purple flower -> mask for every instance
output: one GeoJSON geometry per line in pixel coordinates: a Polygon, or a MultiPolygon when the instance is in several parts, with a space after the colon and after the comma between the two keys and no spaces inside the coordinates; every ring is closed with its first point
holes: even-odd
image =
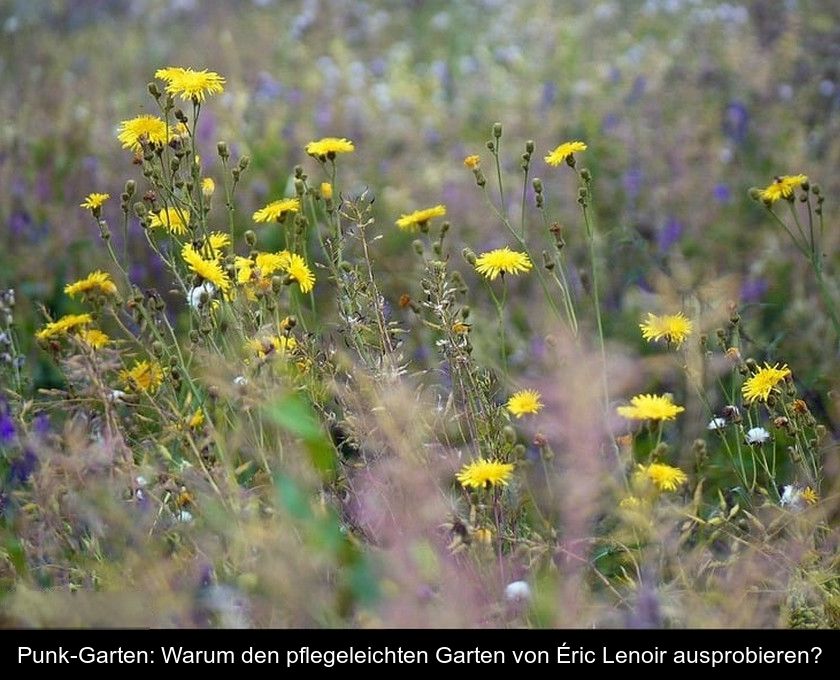
{"type": "Polygon", "coordinates": [[[625,99],[625,103],[628,105],[634,104],[641,100],[645,94],[647,82],[645,76],[640,75],[635,78],[630,92],[625,99]]]}
{"type": "Polygon", "coordinates": [[[644,174],[641,168],[637,166],[634,166],[626,171],[623,175],[622,182],[625,192],[631,199],[635,199],[641,191],[644,178],[644,174]]]}
{"type": "Polygon", "coordinates": [[[742,103],[737,101],[732,101],[726,108],[724,112],[723,125],[723,133],[735,143],[743,142],[747,134],[749,121],[749,114],[746,107],[742,103]]]}
{"type": "Polygon", "coordinates": [[[9,444],[15,439],[16,429],[14,423],[10,416],[5,414],[0,417],[0,443],[5,444],[9,444]]]}
{"type": "Polygon", "coordinates": [[[726,203],[730,202],[731,198],[731,192],[730,188],[726,184],[719,183],[714,186],[713,192],[713,196],[716,201],[720,203],[726,203]]]}
{"type": "Polygon", "coordinates": [[[683,224],[674,217],[668,219],[659,232],[657,239],[657,246],[660,253],[665,253],[674,245],[679,241],[682,235],[684,228],[683,224]]]}
{"type": "Polygon", "coordinates": [[[742,301],[746,303],[756,303],[760,301],[768,291],[768,282],[763,278],[747,278],[742,285],[740,293],[742,301]]]}
{"type": "Polygon", "coordinates": [[[13,486],[23,484],[27,481],[38,465],[38,461],[37,457],[33,451],[27,448],[22,455],[13,460],[10,467],[9,476],[10,482],[13,486]]]}
{"type": "Polygon", "coordinates": [[[555,103],[557,99],[557,85],[552,81],[546,81],[543,85],[540,103],[540,107],[544,109],[552,107],[555,103]]]}
{"type": "Polygon", "coordinates": [[[44,413],[39,413],[34,420],[34,430],[37,435],[44,438],[50,431],[50,420],[48,414],[44,413]]]}

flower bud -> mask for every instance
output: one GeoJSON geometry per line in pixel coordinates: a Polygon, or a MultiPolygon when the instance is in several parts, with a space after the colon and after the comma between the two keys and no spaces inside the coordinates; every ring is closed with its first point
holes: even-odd
{"type": "Polygon", "coordinates": [[[158,86],[155,82],[149,82],[147,85],[148,93],[156,99],[159,99],[162,94],[158,86]]]}
{"type": "Polygon", "coordinates": [[[512,426],[506,425],[503,429],[503,435],[506,442],[510,445],[515,444],[517,437],[516,432],[512,426]]]}
{"type": "Polygon", "coordinates": [[[247,169],[250,163],[250,156],[244,155],[239,159],[238,166],[242,172],[247,169]]]}
{"type": "Polygon", "coordinates": [[[498,139],[502,136],[502,127],[501,123],[497,122],[495,123],[494,123],[492,131],[495,138],[498,139]]]}
{"type": "Polygon", "coordinates": [[[756,187],[752,187],[748,190],[748,194],[751,199],[756,201],[760,200],[761,196],[761,190],[756,187]]]}
{"type": "Polygon", "coordinates": [[[526,151],[529,155],[533,153],[535,148],[535,144],[533,140],[527,140],[525,145],[526,151]]]}
{"type": "Polygon", "coordinates": [[[471,249],[467,247],[462,250],[462,256],[466,262],[472,266],[475,266],[477,258],[475,252],[471,249]]]}
{"type": "Polygon", "coordinates": [[[333,188],[331,183],[327,182],[323,182],[320,186],[320,190],[322,198],[326,200],[331,200],[333,197],[333,188]]]}
{"type": "Polygon", "coordinates": [[[245,241],[248,246],[254,248],[257,242],[257,236],[254,231],[249,229],[244,234],[245,241]]]}
{"type": "Polygon", "coordinates": [[[229,151],[227,145],[225,141],[218,141],[217,144],[217,153],[223,160],[227,160],[229,157],[229,151]]]}
{"type": "Polygon", "coordinates": [[[537,195],[542,194],[543,190],[543,184],[541,178],[534,178],[532,181],[532,185],[534,190],[537,195]]]}

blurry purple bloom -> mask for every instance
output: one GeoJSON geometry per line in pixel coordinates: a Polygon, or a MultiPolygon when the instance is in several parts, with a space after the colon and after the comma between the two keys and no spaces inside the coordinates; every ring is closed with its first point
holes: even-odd
{"type": "Polygon", "coordinates": [[[720,203],[726,203],[730,202],[731,198],[731,191],[729,187],[724,184],[720,183],[715,185],[713,192],[713,196],[716,201],[720,203]]]}
{"type": "Polygon", "coordinates": [[[684,228],[683,224],[675,218],[669,218],[659,232],[657,239],[657,246],[660,253],[665,253],[674,245],[678,242],[682,235],[684,228]]]}
{"type": "Polygon", "coordinates": [[[37,457],[33,451],[27,448],[21,456],[12,461],[9,472],[9,476],[10,482],[13,486],[23,484],[27,481],[36,468],[38,463],[37,457]]]}
{"type": "Polygon", "coordinates": [[[625,103],[628,105],[634,104],[641,100],[644,96],[646,89],[647,82],[645,76],[640,75],[635,78],[630,92],[625,99],[625,103]]]}
{"type": "Polygon", "coordinates": [[[609,71],[608,77],[608,81],[612,84],[616,84],[620,82],[622,77],[621,71],[617,66],[612,66],[609,71]]]}
{"type": "Polygon", "coordinates": [[[289,141],[294,140],[295,136],[295,126],[293,121],[290,121],[284,125],[281,131],[281,135],[284,140],[289,141]]]}
{"type": "Polygon", "coordinates": [[[0,443],[5,444],[10,444],[14,439],[16,434],[16,430],[14,422],[8,414],[4,413],[3,415],[0,415],[0,443]]]}
{"type": "Polygon", "coordinates": [[[602,129],[604,133],[608,133],[613,130],[618,126],[620,122],[620,118],[617,114],[613,113],[608,113],[603,117],[602,122],[602,129]]]}
{"type": "Polygon", "coordinates": [[[381,57],[376,57],[371,61],[370,66],[370,71],[371,75],[375,78],[381,78],[385,76],[387,69],[387,64],[386,60],[381,57]]]}
{"type": "Polygon", "coordinates": [[[440,144],[442,137],[440,133],[436,129],[432,128],[426,128],[424,131],[424,140],[427,146],[436,146],[440,144]]]}
{"type": "Polygon", "coordinates": [[[530,353],[532,358],[540,360],[544,358],[546,351],[546,344],[543,338],[540,334],[536,334],[530,344],[530,353]]]}
{"type": "Polygon", "coordinates": [[[543,108],[549,108],[553,106],[557,99],[557,85],[552,81],[548,81],[543,84],[540,106],[543,108]]]}
{"type": "Polygon", "coordinates": [[[51,198],[53,185],[50,173],[45,170],[38,173],[35,190],[36,199],[40,202],[47,202],[51,198]]]}
{"type": "Polygon", "coordinates": [[[318,129],[322,131],[329,129],[331,127],[333,119],[333,113],[330,99],[326,98],[320,101],[316,109],[315,118],[315,122],[318,129]]]}
{"type": "Polygon", "coordinates": [[[768,284],[765,278],[748,278],[743,282],[740,293],[743,303],[756,303],[760,301],[768,291],[768,284]]]}
{"type": "Polygon", "coordinates": [[[9,227],[12,237],[19,237],[28,231],[31,224],[31,218],[27,212],[22,210],[17,210],[12,213],[9,220],[9,227]]]}
{"type": "Polygon", "coordinates": [[[38,436],[43,437],[49,433],[50,429],[50,419],[48,414],[44,413],[39,413],[35,418],[33,423],[35,432],[38,436]]]}
{"type": "Polygon", "coordinates": [[[746,138],[749,121],[749,114],[746,107],[739,101],[734,101],[727,105],[724,113],[723,128],[724,134],[736,143],[740,143],[746,138]]]}
{"type": "Polygon", "coordinates": [[[302,104],[303,100],[303,95],[302,91],[298,88],[290,88],[286,93],[286,102],[292,106],[298,106],[302,104]]]}
{"type": "MultiPolygon", "coordinates": [[[[203,116],[200,117],[198,125],[197,140],[202,145],[215,144],[216,138],[216,118],[210,109],[207,109],[203,116]]],[[[206,155],[210,158],[214,157],[211,153],[206,155]]]]}
{"type": "Polygon", "coordinates": [[[256,100],[265,102],[274,100],[282,96],[284,89],[283,85],[278,81],[269,73],[265,71],[261,71],[257,77],[257,82],[254,95],[256,100]]]}
{"type": "Polygon", "coordinates": [[[641,168],[636,165],[625,172],[622,177],[622,185],[627,195],[631,198],[635,199],[641,191],[644,178],[644,174],[641,168]]]}
{"type": "Polygon", "coordinates": [[[86,172],[94,176],[95,176],[99,168],[99,160],[95,156],[91,155],[86,155],[82,161],[82,166],[85,171],[86,172]]]}

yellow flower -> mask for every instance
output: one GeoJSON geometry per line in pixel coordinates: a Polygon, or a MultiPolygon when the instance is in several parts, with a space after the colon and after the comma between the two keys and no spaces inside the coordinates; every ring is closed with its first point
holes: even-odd
{"type": "Polygon", "coordinates": [[[204,177],[201,182],[201,190],[204,197],[208,198],[212,197],[215,191],[215,183],[213,179],[209,177],[204,177]]]}
{"type": "Polygon", "coordinates": [[[802,491],[801,497],[807,505],[815,505],[819,500],[819,496],[815,490],[812,487],[808,486],[802,491]]]}
{"type": "Polygon", "coordinates": [[[513,464],[479,458],[468,464],[464,465],[456,477],[463,487],[482,488],[498,485],[507,485],[508,481],[514,470],[513,464]]]}
{"type": "Polygon", "coordinates": [[[246,344],[247,349],[253,352],[261,359],[270,356],[285,356],[287,352],[293,351],[297,345],[296,340],[292,337],[284,335],[275,335],[273,336],[263,336],[251,339],[246,344]]]}
{"type": "Polygon", "coordinates": [[[229,234],[221,232],[211,232],[207,240],[205,241],[204,246],[207,256],[210,256],[210,251],[212,251],[212,257],[217,258],[219,257],[222,251],[231,245],[231,239],[229,234]]]}
{"type": "Polygon", "coordinates": [[[472,170],[474,170],[479,167],[480,163],[480,155],[468,155],[463,162],[466,167],[472,170]]]}
{"type": "Polygon", "coordinates": [[[560,144],[544,158],[545,162],[552,166],[557,166],[566,161],[576,153],[584,151],[589,147],[583,141],[572,141],[560,144]]]}
{"type": "Polygon", "coordinates": [[[505,248],[493,250],[482,254],[476,259],[475,268],[478,273],[490,280],[494,280],[501,274],[516,274],[529,271],[533,266],[528,254],[510,250],[507,246],[505,248]]]}
{"type": "Polygon", "coordinates": [[[628,419],[639,420],[674,420],[676,415],[684,411],[684,407],[673,404],[670,396],[643,394],[632,397],[630,406],[619,406],[617,410],[618,414],[628,419]]]}
{"type": "Polygon", "coordinates": [[[167,82],[166,91],[174,95],[180,95],[183,100],[203,102],[206,96],[223,92],[225,79],[217,73],[206,70],[197,71],[191,68],[173,67],[156,70],[155,77],[167,82]]]}
{"type": "Polygon", "coordinates": [[[149,143],[161,145],[167,143],[167,137],[173,134],[172,129],[168,127],[164,120],[156,116],[148,115],[142,115],[132,119],[121,121],[117,139],[122,143],[123,148],[130,148],[136,152],[142,150],[141,139],[146,139],[149,143]]]}
{"type": "Polygon", "coordinates": [[[47,324],[35,334],[36,339],[41,340],[45,340],[65,334],[71,331],[92,323],[94,318],[89,314],[74,314],[66,315],[53,322],[47,324]]]}
{"type": "Polygon", "coordinates": [[[543,405],[540,401],[540,394],[535,390],[522,390],[513,394],[509,399],[506,405],[509,412],[519,419],[526,414],[536,414],[542,409],[543,405]]]}
{"type": "Polygon", "coordinates": [[[187,421],[187,427],[190,429],[196,429],[202,426],[205,421],[205,417],[203,411],[199,408],[193,413],[187,421]]]}
{"type": "Polygon", "coordinates": [[[322,161],[327,158],[334,159],[337,154],[354,152],[355,148],[353,142],[344,138],[327,137],[320,140],[309,142],[305,148],[306,153],[322,161]]]}
{"type": "Polygon", "coordinates": [[[110,198],[110,194],[106,193],[90,193],[79,206],[94,211],[98,211],[105,202],[110,198]]]}
{"type": "Polygon", "coordinates": [[[300,208],[299,198],[284,198],[272,202],[253,213],[252,219],[256,222],[261,223],[276,221],[282,221],[289,212],[298,212],[300,208]]]}
{"type": "Polygon", "coordinates": [[[123,370],[120,375],[123,381],[128,388],[132,390],[137,390],[145,392],[154,392],[162,384],[164,375],[163,370],[157,362],[150,362],[145,360],[135,362],[134,366],[130,369],[123,370]]]}
{"type": "Polygon", "coordinates": [[[308,293],[313,289],[315,282],[315,277],[303,258],[299,254],[290,253],[287,265],[284,268],[287,274],[297,282],[302,293],[308,293]]]}
{"type": "Polygon", "coordinates": [[[321,197],[325,200],[329,200],[333,198],[333,188],[331,183],[327,182],[323,182],[320,186],[321,197]]]}
{"type": "Polygon", "coordinates": [[[105,333],[97,329],[83,329],[78,335],[79,339],[84,343],[93,349],[99,349],[107,345],[110,339],[105,333]]]}
{"type": "Polygon", "coordinates": [[[152,214],[150,223],[150,227],[155,228],[164,228],[172,234],[181,235],[186,234],[190,218],[190,214],[189,210],[170,208],[161,209],[157,214],[152,214]]]}
{"type": "Polygon", "coordinates": [[[188,266],[190,270],[203,279],[211,283],[218,289],[224,292],[228,291],[230,287],[230,281],[218,261],[205,259],[195,249],[192,244],[188,243],[182,247],[182,258],[188,266]]]}
{"type": "Polygon", "coordinates": [[[439,204],[433,207],[417,211],[407,214],[403,214],[396,222],[396,226],[403,230],[414,231],[418,228],[426,224],[430,219],[446,215],[446,206],[439,204]]]}
{"type": "Polygon", "coordinates": [[[789,199],[793,198],[795,189],[800,187],[802,183],[808,181],[808,177],[802,174],[790,176],[780,176],[775,178],[773,183],[760,191],[759,196],[766,203],[772,204],[781,199],[789,199]]]}
{"type": "Polygon", "coordinates": [[[744,398],[751,403],[757,400],[766,401],[769,396],[776,386],[783,380],[792,374],[786,363],[779,367],[777,363],[772,366],[765,362],[764,367],[759,369],[756,373],[746,380],[742,386],[742,393],[744,398]]]}
{"type": "Polygon", "coordinates": [[[665,464],[657,463],[653,463],[647,466],[639,465],[637,472],[641,477],[646,478],[655,485],[658,490],[670,492],[676,491],[678,487],[687,482],[687,476],[681,469],[665,464]]]}
{"type": "Polygon", "coordinates": [[[78,294],[88,294],[95,292],[104,295],[113,295],[117,293],[117,288],[110,276],[110,274],[96,270],[83,279],[77,281],[66,285],[64,289],[64,293],[73,298],[78,294]]]}
{"type": "Polygon", "coordinates": [[[638,497],[633,495],[623,498],[619,503],[619,508],[630,511],[640,511],[644,509],[646,505],[645,501],[638,497]]]}
{"type": "Polygon", "coordinates": [[[649,312],[645,321],[639,325],[644,339],[650,342],[665,339],[667,343],[676,345],[678,348],[693,331],[693,323],[681,313],[658,316],[649,312]]]}
{"type": "Polygon", "coordinates": [[[489,545],[492,543],[493,537],[493,532],[491,528],[482,527],[474,529],[473,533],[473,537],[476,542],[480,544],[489,545]]]}

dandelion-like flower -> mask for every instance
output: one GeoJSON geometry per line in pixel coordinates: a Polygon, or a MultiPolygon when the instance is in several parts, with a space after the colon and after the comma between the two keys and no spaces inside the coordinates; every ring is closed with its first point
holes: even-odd
{"type": "Polygon", "coordinates": [[[653,463],[647,466],[641,465],[638,466],[638,474],[652,482],[657,489],[661,491],[672,492],[676,491],[678,487],[687,482],[687,476],[681,469],[666,464],[658,463],[653,463]]]}
{"type": "Polygon", "coordinates": [[[77,281],[66,285],[63,292],[72,298],[79,294],[88,295],[92,293],[96,293],[107,296],[117,294],[117,288],[110,275],[111,274],[96,270],[83,279],[77,281]]]}
{"type": "Polygon", "coordinates": [[[305,294],[310,292],[314,288],[315,280],[315,276],[304,260],[302,256],[291,252],[288,256],[288,261],[284,269],[287,274],[298,283],[301,292],[305,294]]]}
{"type": "Polygon", "coordinates": [[[180,95],[183,100],[203,102],[207,95],[223,93],[225,79],[216,72],[205,70],[198,71],[191,68],[173,67],[168,67],[156,70],[155,77],[167,82],[166,92],[175,95],[180,95]]]}
{"type": "Polygon", "coordinates": [[[186,243],[182,249],[182,258],[188,266],[190,270],[207,282],[211,283],[216,288],[224,292],[228,291],[230,287],[230,281],[218,261],[205,259],[195,249],[191,243],[186,243]]]}
{"type": "Polygon", "coordinates": [[[221,253],[221,251],[227,248],[231,245],[231,239],[229,234],[221,232],[211,232],[204,244],[204,250],[206,250],[209,256],[212,250],[212,257],[218,257],[221,253]]]}
{"type": "Polygon", "coordinates": [[[805,505],[814,505],[819,501],[819,497],[815,490],[811,487],[807,485],[804,489],[792,484],[782,486],[780,497],[780,505],[783,507],[788,507],[793,510],[798,511],[802,510],[805,505]]]}
{"type": "Polygon", "coordinates": [[[542,409],[543,405],[540,401],[540,394],[535,390],[522,390],[513,394],[507,402],[506,407],[511,414],[518,418],[528,414],[536,414],[542,409]]]}
{"type": "Polygon", "coordinates": [[[344,138],[327,137],[319,140],[310,142],[306,145],[305,150],[307,154],[322,161],[335,158],[337,154],[354,152],[355,148],[353,142],[344,138]]]}
{"type": "Polygon", "coordinates": [[[571,157],[576,153],[584,151],[588,148],[586,143],[579,141],[572,141],[562,143],[549,153],[544,159],[546,163],[552,166],[558,166],[571,157]]]}
{"type": "Polygon", "coordinates": [[[84,200],[80,205],[80,207],[94,211],[99,211],[104,203],[110,198],[110,194],[106,193],[98,193],[94,192],[87,195],[84,200]]]}
{"type": "Polygon", "coordinates": [[[93,317],[89,314],[69,314],[47,324],[35,334],[36,339],[41,340],[46,340],[63,335],[87,325],[93,322],[93,317]]]}
{"type": "Polygon", "coordinates": [[[679,413],[685,411],[684,407],[674,404],[670,396],[662,395],[643,394],[632,397],[630,406],[619,406],[617,410],[618,414],[628,419],[637,420],[674,420],[679,413]]]}
{"type": "Polygon", "coordinates": [[[657,316],[649,312],[644,322],[639,325],[644,339],[649,342],[657,341],[663,339],[668,343],[679,347],[691,333],[693,329],[693,323],[680,312],[673,315],[665,315],[657,316]]]}
{"type": "Polygon", "coordinates": [[[86,345],[93,349],[100,349],[105,346],[110,342],[110,337],[99,329],[84,329],[78,334],[78,338],[86,345]]]}
{"type": "Polygon", "coordinates": [[[526,253],[511,250],[506,247],[486,252],[477,257],[475,264],[475,268],[478,273],[491,281],[496,279],[501,274],[509,273],[513,275],[531,270],[533,265],[529,257],[526,253]]]}
{"type": "Polygon", "coordinates": [[[331,200],[333,197],[333,187],[331,183],[327,182],[322,182],[320,185],[320,191],[321,197],[325,200],[331,200]]]}
{"type": "Polygon", "coordinates": [[[791,375],[791,371],[785,363],[780,367],[777,363],[772,366],[765,362],[764,367],[760,368],[756,373],[746,380],[742,386],[742,392],[743,396],[748,402],[752,403],[757,400],[766,401],[770,395],[781,381],[791,375]]]}
{"type": "Polygon", "coordinates": [[[463,487],[482,488],[499,485],[507,485],[515,466],[510,463],[503,463],[498,461],[479,458],[468,464],[464,465],[456,477],[463,487]]]}
{"type": "Polygon", "coordinates": [[[754,427],[745,432],[745,439],[747,444],[754,445],[760,445],[765,443],[771,439],[770,433],[764,427],[754,427]]]}
{"type": "Polygon", "coordinates": [[[815,505],[819,500],[819,496],[815,490],[812,487],[808,486],[802,491],[802,498],[804,502],[808,505],[815,505]]]}
{"type": "Polygon", "coordinates": [[[472,170],[474,170],[479,167],[480,163],[480,156],[475,154],[466,156],[463,162],[466,167],[472,170]]]}
{"type": "Polygon", "coordinates": [[[162,145],[166,143],[169,136],[173,137],[174,133],[164,120],[156,116],[146,114],[121,122],[118,134],[118,139],[122,144],[123,148],[129,148],[136,152],[142,149],[141,140],[145,139],[152,144],[162,145]]]}
{"type": "Polygon", "coordinates": [[[215,192],[215,182],[211,177],[206,177],[201,180],[201,187],[202,195],[206,198],[211,198],[215,192]]]}
{"type": "Polygon", "coordinates": [[[187,421],[187,427],[192,430],[197,429],[203,425],[205,421],[205,417],[203,411],[199,408],[193,413],[187,421]]]}
{"type": "Polygon", "coordinates": [[[300,203],[298,198],[286,198],[275,200],[253,213],[252,219],[257,223],[278,222],[283,220],[288,212],[297,213],[300,209],[300,203]]]}
{"type": "Polygon", "coordinates": [[[157,362],[151,361],[144,360],[135,362],[134,366],[130,369],[123,370],[120,375],[125,385],[131,390],[147,392],[154,392],[162,384],[164,376],[163,370],[157,362]]]}
{"type": "Polygon", "coordinates": [[[721,417],[713,417],[707,425],[707,430],[717,430],[725,428],[729,422],[725,418],[721,417]]]}
{"type": "Polygon", "coordinates": [[[246,344],[246,348],[257,355],[261,359],[270,356],[285,356],[287,352],[294,350],[297,345],[297,341],[293,337],[285,335],[274,335],[272,336],[262,336],[249,340],[246,344]]]}
{"type": "Polygon", "coordinates": [[[800,187],[803,183],[808,181],[808,177],[803,174],[796,175],[788,175],[776,177],[773,182],[758,193],[761,200],[767,203],[772,204],[781,199],[789,199],[793,198],[795,189],[800,187]]]}
{"type": "Polygon", "coordinates": [[[446,206],[439,204],[433,207],[415,211],[411,213],[402,215],[396,222],[396,226],[405,231],[415,231],[419,228],[427,224],[432,218],[446,216],[446,206]]]}
{"type": "Polygon", "coordinates": [[[190,211],[183,209],[165,208],[156,213],[151,215],[150,228],[165,228],[170,234],[181,235],[186,234],[190,218],[190,211]]]}

